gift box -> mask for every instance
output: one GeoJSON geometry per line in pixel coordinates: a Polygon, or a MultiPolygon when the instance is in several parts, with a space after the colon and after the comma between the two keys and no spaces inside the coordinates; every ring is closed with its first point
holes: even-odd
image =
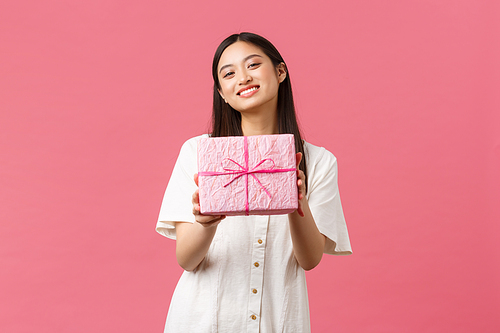
{"type": "Polygon", "coordinates": [[[298,208],[298,198],[294,136],[290,134],[274,135],[202,138],[198,142],[198,177],[200,208],[201,213],[207,215],[270,215],[291,213],[298,208]]]}

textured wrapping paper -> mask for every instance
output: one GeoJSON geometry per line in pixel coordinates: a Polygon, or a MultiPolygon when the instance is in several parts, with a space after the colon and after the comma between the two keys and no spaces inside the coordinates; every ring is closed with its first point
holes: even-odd
{"type": "Polygon", "coordinates": [[[290,134],[276,135],[249,136],[206,138],[201,138],[198,144],[198,164],[200,212],[206,215],[270,215],[291,213],[298,208],[298,198],[294,136],[290,134]]]}

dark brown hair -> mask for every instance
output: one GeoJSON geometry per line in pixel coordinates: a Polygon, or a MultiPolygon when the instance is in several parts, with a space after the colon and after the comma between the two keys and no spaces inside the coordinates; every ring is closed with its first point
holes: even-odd
{"type": "MultiPolygon", "coordinates": [[[[234,34],[226,38],[218,47],[214,55],[212,67],[212,73],[214,82],[213,95],[212,130],[211,136],[215,137],[232,136],[242,136],[241,119],[241,114],[228,104],[224,102],[218,91],[220,87],[217,70],[220,59],[223,53],[227,47],[238,41],[242,41],[250,43],[260,48],[271,60],[275,67],[284,62],[287,73],[286,78],[280,83],[278,91],[278,101],[277,106],[278,128],[280,134],[293,134],[295,138],[295,146],[296,152],[302,152],[302,160],[298,168],[304,172],[307,179],[307,173],[303,141],[300,132],[296,117],[291,85],[290,74],[282,57],[273,44],[263,37],[249,32],[243,32],[238,34],[234,34]]],[[[305,184],[307,190],[307,180],[305,184]]]]}

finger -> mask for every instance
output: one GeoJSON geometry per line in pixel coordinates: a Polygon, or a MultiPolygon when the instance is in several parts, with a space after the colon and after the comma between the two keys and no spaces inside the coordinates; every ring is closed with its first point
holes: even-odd
{"type": "Polygon", "coordinates": [[[299,216],[304,217],[305,215],[302,209],[300,203],[297,210],[297,211],[299,215],[299,216]]]}
{"type": "Polygon", "coordinates": [[[296,164],[297,170],[299,166],[302,159],[302,154],[303,153],[299,152],[297,153],[296,154],[296,164]]]}
{"type": "Polygon", "coordinates": [[[193,209],[192,213],[196,216],[196,215],[200,215],[201,214],[200,212],[200,208],[199,204],[195,203],[193,203],[193,209]]]}
{"type": "Polygon", "coordinates": [[[198,175],[196,172],[194,175],[194,180],[196,185],[199,186],[198,183],[198,179],[199,181],[198,176],[198,175]]]}
{"type": "Polygon", "coordinates": [[[202,215],[201,214],[196,216],[196,221],[201,224],[208,225],[206,224],[211,224],[222,220],[225,219],[225,216],[223,215],[218,216],[202,215]]]}
{"type": "Polygon", "coordinates": [[[210,227],[216,225],[218,225],[221,221],[221,219],[220,219],[206,223],[201,223],[199,224],[203,227],[210,227]]]}
{"type": "Polygon", "coordinates": [[[298,176],[297,185],[299,193],[305,193],[305,179],[304,174],[301,170],[298,176]]]}
{"type": "Polygon", "coordinates": [[[192,198],[192,203],[195,204],[199,204],[199,191],[198,189],[193,193],[192,198]]]}

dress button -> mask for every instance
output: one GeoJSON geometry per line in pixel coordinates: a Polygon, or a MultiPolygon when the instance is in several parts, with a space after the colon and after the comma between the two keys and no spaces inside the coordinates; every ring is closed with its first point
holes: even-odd
{"type": "Polygon", "coordinates": [[[262,239],[259,239],[258,242],[260,244],[264,243],[263,242],[262,239]]]}
{"type": "Polygon", "coordinates": [[[256,320],[257,317],[255,315],[251,315],[251,319],[254,320],[256,320]]]}
{"type": "Polygon", "coordinates": [[[255,262],[254,265],[255,267],[259,267],[259,263],[257,262],[255,262]]]}
{"type": "Polygon", "coordinates": [[[252,292],[255,294],[258,292],[257,289],[253,289],[252,292]]]}

